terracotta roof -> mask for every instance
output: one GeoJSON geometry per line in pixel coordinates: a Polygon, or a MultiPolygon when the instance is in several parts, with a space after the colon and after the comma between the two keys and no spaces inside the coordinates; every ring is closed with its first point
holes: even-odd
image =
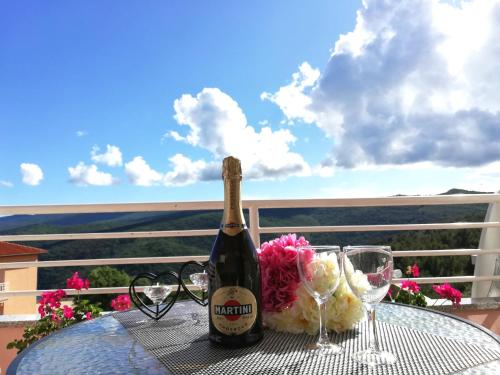
{"type": "Polygon", "coordinates": [[[29,255],[37,255],[47,253],[47,250],[37,248],[33,247],[16,244],[7,242],[0,242],[0,257],[8,256],[29,255]]]}

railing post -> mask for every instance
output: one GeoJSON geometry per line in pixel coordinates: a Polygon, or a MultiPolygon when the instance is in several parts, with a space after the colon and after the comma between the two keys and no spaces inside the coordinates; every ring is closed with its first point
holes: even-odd
{"type": "MultiPolygon", "coordinates": [[[[500,273],[500,256],[497,254],[491,254],[487,255],[477,255],[475,262],[474,276],[492,276],[500,273]]],[[[474,281],[472,287],[471,298],[496,297],[500,296],[500,283],[496,281],[474,281]]],[[[479,244],[479,248],[483,250],[494,249],[500,248],[500,228],[491,227],[489,228],[483,228],[481,234],[479,244]]],[[[485,222],[500,221],[500,203],[490,203],[485,218],[485,222]]]]}
{"type": "Polygon", "coordinates": [[[260,246],[260,236],[259,215],[259,209],[257,206],[251,205],[249,208],[250,229],[250,233],[253,241],[256,247],[259,248],[260,246]]]}

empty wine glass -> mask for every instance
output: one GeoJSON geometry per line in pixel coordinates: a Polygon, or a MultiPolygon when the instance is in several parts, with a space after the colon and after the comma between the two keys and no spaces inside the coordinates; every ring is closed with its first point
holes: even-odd
{"type": "Polygon", "coordinates": [[[317,303],[320,311],[320,323],[318,340],[315,344],[307,346],[314,354],[321,355],[331,355],[341,353],[343,348],[330,342],[326,326],[327,302],[337,288],[339,284],[342,271],[342,263],[340,260],[340,248],[337,246],[304,246],[297,248],[297,262],[300,278],[305,288],[317,303]]]}
{"type": "MultiPolygon", "coordinates": [[[[208,292],[208,275],[204,270],[203,272],[190,274],[189,277],[192,283],[196,286],[200,288],[202,292],[202,299],[203,301],[206,297],[206,293],[208,292]]],[[[200,323],[199,315],[196,311],[191,313],[192,318],[195,322],[195,326],[196,325],[200,323]]]]}
{"type": "Polygon", "coordinates": [[[196,273],[190,274],[189,278],[193,284],[201,289],[204,294],[208,291],[208,274],[204,271],[201,273],[196,273]]]}
{"type": "Polygon", "coordinates": [[[389,365],[396,362],[396,357],[392,353],[380,350],[376,326],[375,306],[384,298],[389,289],[393,275],[393,258],[390,246],[347,246],[343,248],[344,252],[343,263],[344,261],[344,273],[347,281],[351,289],[362,301],[368,313],[369,331],[369,349],[360,351],[352,355],[352,358],[359,362],[370,366],[383,365],[389,365]]]}
{"type": "Polygon", "coordinates": [[[155,285],[151,285],[144,288],[144,293],[151,301],[155,305],[158,313],[159,306],[168,296],[172,290],[170,286],[158,283],[155,285]]]}

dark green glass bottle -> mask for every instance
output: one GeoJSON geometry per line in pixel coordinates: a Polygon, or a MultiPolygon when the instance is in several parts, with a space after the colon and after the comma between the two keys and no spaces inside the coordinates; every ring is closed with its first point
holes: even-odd
{"type": "Polygon", "coordinates": [[[224,198],[224,214],[220,229],[211,252],[208,269],[209,279],[208,293],[209,307],[209,340],[214,343],[230,347],[248,346],[257,343],[262,337],[261,288],[260,270],[256,250],[244,220],[241,203],[241,165],[239,160],[233,157],[228,157],[223,160],[224,198]]]}

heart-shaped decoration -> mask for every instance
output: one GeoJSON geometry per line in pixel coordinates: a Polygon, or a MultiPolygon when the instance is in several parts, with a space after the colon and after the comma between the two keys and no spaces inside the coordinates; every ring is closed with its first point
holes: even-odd
{"type": "Polygon", "coordinates": [[[146,273],[141,273],[134,278],[129,287],[129,293],[131,300],[140,311],[152,319],[157,320],[161,319],[173,306],[180,292],[181,285],[179,281],[179,275],[171,270],[160,274],[146,273]],[[140,292],[135,289],[145,282],[147,284],[144,288],[144,293],[153,303],[154,308],[151,308],[139,294],[140,292]],[[174,290],[169,290],[169,285],[174,285],[174,290]],[[161,281],[166,285],[159,285],[161,281]],[[177,287],[175,291],[175,286],[177,287]]]}
{"type": "Polygon", "coordinates": [[[191,261],[183,263],[180,269],[179,274],[180,283],[185,293],[193,299],[197,303],[203,306],[208,306],[208,295],[207,291],[208,285],[208,276],[205,271],[208,264],[208,261],[205,262],[191,261]],[[184,276],[187,276],[193,283],[195,285],[201,288],[202,292],[202,296],[201,298],[192,292],[184,282],[184,276]],[[193,273],[188,275],[184,275],[184,273],[188,267],[192,268],[197,269],[202,272],[193,273]]]}

